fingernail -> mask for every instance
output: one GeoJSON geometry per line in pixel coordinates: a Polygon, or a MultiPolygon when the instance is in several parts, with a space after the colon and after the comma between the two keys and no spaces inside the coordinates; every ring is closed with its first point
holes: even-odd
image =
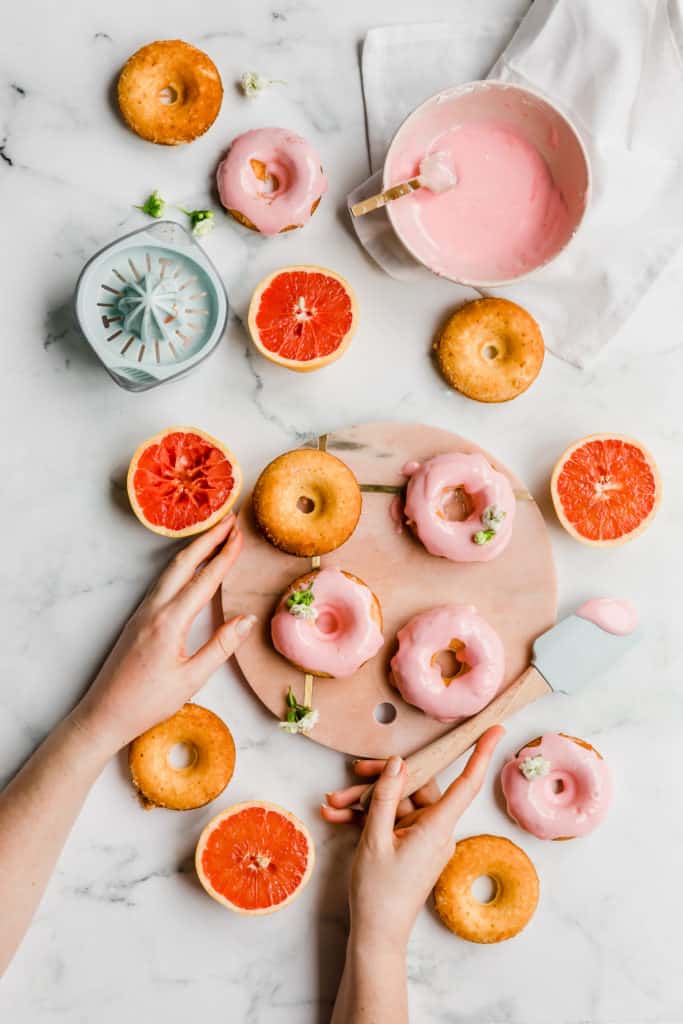
{"type": "Polygon", "coordinates": [[[388,761],[386,767],[386,775],[394,777],[400,774],[402,766],[402,759],[398,756],[392,756],[388,761]]]}
{"type": "Polygon", "coordinates": [[[236,632],[240,637],[244,637],[248,635],[256,622],[258,618],[252,614],[238,620],[235,627],[236,632]]]}
{"type": "Polygon", "coordinates": [[[327,802],[329,803],[332,796],[332,793],[330,792],[326,792],[325,795],[327,802]]]}

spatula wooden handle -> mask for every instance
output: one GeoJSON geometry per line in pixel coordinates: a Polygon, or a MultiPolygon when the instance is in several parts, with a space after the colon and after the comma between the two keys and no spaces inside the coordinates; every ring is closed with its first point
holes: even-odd
{"type": "Polygon", "coordinates": [[[407,181],[393,186],[380,193],[367,198],[356,203],[350,208],[353,216],[356,217],[362,216],[385,205],[389,202],[399,198],[421,187],[420,178],[414,178],[407,181]]]}
{"type": "MultiPolygon", "coordinates": [[[[408,797],[436,774],[445,768],[477,741],[489,727],[499,723],[533,701],[551,692],[551,688],[535,667],[530,666],[522,675],[480,712],[453,729],[406,759],[407,777],[403,795],[408,797]]],[[[360,806],[367,809],[375,784],[366,789],[360,798],[360,806]]]]}

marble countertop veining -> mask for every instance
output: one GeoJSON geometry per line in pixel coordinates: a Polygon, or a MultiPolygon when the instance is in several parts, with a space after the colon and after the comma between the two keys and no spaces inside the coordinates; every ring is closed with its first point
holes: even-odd
{"type": "MultiPolygon", "coordinates": [[[[426,0],[418,7],[406,0],[217,4],[216,0],[53,4],[24,0],[5,9],[0,44],[0,181],[2,324],[2,579],[3,669],[0,696],[0,780],[6,780],[81,691],[172,545],[144,531],[128,512],[122,483],[127,460],[139,440],[171,422],[197,423],[237,449],[249,479],[273,455],[328,428],[381,418],[419,421],[454,429],[492,450],[527,482],[548,518],[558,566],[561,613],[592,594],[616,593],[638,601],[645,623],[643,643],[594,688],[528,708],[512,722],[495,764],[543,729],[563,729],[593,741],[611,761],[617,785],[615,804],[605,825],[586,841],[545,845],[517,829],[501,810],[498,789],[491,784],[462,820],[461,834],[488,831],[508,836],[529,852],[541,873],[542,899],[534,921],[516,940],[489,948],[467,945],[448,934],[428,908],[418,920],[409,954],[411,1020],[426,1024],[682,1024],[680,938],[683,898],[678,880],[683,834],[679,773],[683,712],[680,619],[683,561],[678,535],[682,505],[680,295],[683,259],[670,266],[595,368],[581,372],[550,356],[535,387],[510,405],[483,407],[447,390],[427,358],[433,330],[453,302],[454,289],[443,282],[411,289],[385,277],[358,249],[347,223],[342,198],[368,172],[358,58],[363,31],[375,24],[475,17],[492,43],[518,23],[527,0],[426,0]],[[82,263],[104,243],[145,222],[133,206],[155,188],[184,205],[212,202],[212,172],[231,137],[248,127],[278,123],[300,131],[318,146],[330,175],[330,191],[306,230],[269,241],[242,232],[224,219],[205,245],[226,281],[234,307],[228,330],[216,353],[192,377],[143,395],[128,394],[113,384],[74,331],[69,304],[82,263]],[[652,447],[664,476],[665,499],[655,525],[642,539],[618,551],[595,551],[576,545],[556,524],[549,505],[548,476],[556,456],[576,437],[605,429],[631,433],[652,447]],[[314,377],[290,374],[256,356],[241,325],[251,289],[269,270],[296,261],[330,265],[353,281],[362,321],[345,359],[314,377]],[[208,50],[223,74],[227,94],[216,126],[191,146],[168,149],[144,143],[122,125],[112,99],[117,70],[140,44],[179,36],[208,50]],[[252,103],[241,97],[232,82],[250,68],[287,82],[252,103]]],[[[176,1024],[202,1015],[248,1024],[320,1024],[328,1020],[344,952],[345,875],[354,836],[325,827],[315,811],[322,792],[348,778],[344,757],[280,731],[231,666],[215,675],[199,698],[229,721],[238,745],[238,770],[227,800],[263,797],[289,806],[311,825],[318,848],[318,867],[310,887],[288,911],[260,921],[232,916],[206,898],[194,878],[191,857],[196,837],[213,808],[182,814],[141,811],[127,781],[124,760],[109,766],[87,801],[28,937],[0,988],[0,1017],[21,1024],[110,1024],[154,1019],[176,1024]]]]}

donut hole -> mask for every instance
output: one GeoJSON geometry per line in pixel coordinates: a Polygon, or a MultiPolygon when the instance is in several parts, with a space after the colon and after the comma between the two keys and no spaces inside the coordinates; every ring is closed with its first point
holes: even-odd
{"type": "Polygon", "coordinates": [[[495,878],[489,875],[481,875],[472,882],[470,889],[471,894],[476,901],[484,905],[492,903],[498,895],[499,889],[499,883],[495,878]]]}
{"type": "Polygon", "coordinates": [[[301,495],[296,502],[296,506],[299,511],[307,515],[313,512],[315,505],[314,501],[309,496],[301,495]]]}
{"type": "Polygon", "coordinates": [[[377,705],[373,712],[373,717],[379,724],[386,725],[390,724],[395,721],[398,712],[394,704],[388,701],[384,701],[377,705]]]}
{"type": "Polygon", "coordinates": [[[260,190],[261,194],[269,195],[277,191],[280,186],[280,181],[277,175],[269,171],[266,164],[262,161],[255,159],[251,159],[250,163],[253,173],[262,186],[260,190]]]}
{"type": "Polygon", "coordinates": [[[487,360],[491,361],[497,358],[500,353],[498,348],[495,344],[489,343],[483,347],[482,352],[483,357],[487,360]]]}
{"type": "Polygon", "coordinates": [[[551,789],[554,794],[561,794],[565,789],[565,784],[561,778],[556,778],[551,781],[551,789]]]}
{"type": "Polygon", "coordinates": [[[165,105],[171,105],[177,102],[179,97],[178,91],[173,86],[167,85],[160,90],[158,96],[160,102],[165,105]]]}
{"type": "Polygon", "coordinates": [[[198,752],[194,744],[185,742],[178,742],[169,749],[167,756],[167,760],[170,767],[177,771],[182,771],[191,768],[196,762],[198,758],[198,752]]]}
{"type": "Polygon", "coordinates": [[[472,514],[474,510],[473,503],[469,495],[461,485],[443,491],[440,511],[443,518],[451,522],[459,522],[468,519],[472,514]]]}
{"type": "Polygon", "coordinates": [[[318,614],[315,623],[317,630],[325,635],[330,635],[336,633],[340,627],[340,619],[336,612],[330,608],[324,608],[318,614]]]}
{"type": "Polygon", "coordinates": [[[464,645],[459,641],[453,641],[452,646],[436,653],[432,658],[431,664],[439,667],[445,687],[448,686],[453,680],[466,673],[469,667],[466,663],[458,658],[457,651],[463,649],[464,645]]]}

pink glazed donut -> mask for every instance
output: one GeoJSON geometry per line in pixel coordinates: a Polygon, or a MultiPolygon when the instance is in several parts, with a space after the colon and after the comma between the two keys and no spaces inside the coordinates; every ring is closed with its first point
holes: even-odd
{"type": "Polygon", "coordinates": [[[457,562],[488,561],[500,555],[510,541],[516,505],[513,489],[507,477],[493,468],[483,454],[450,453],[437,456],[420,465],[411,463],[404,467],[404,474],[409,475],[404,514],[429,553],[457,562]],[[464,519],[448,519],[446,505],[460,491],[471,508],[464,519]]]}
{"type": "Polygon", "coordinates": [[[354,575],[335,568],[327,568],[311,572],[293,581],[281,599],[271,622],[271,635],[275,648],[297,668],[317,676],[348,677],[379,651],[383,644],[381,607],[378,599],[364,582],[354,575]]]}
{"type": "Polygon", "coordinates": [[[503,682],[504,674],[504,650],[500,637],[472,605],[451,604],[431,609],[412,618],[398,633],[399,647],[391,662],[393,679],[404,700],[439,721],[448,722],[473,715],[489,703],[503,682]],[[461,667],[454,675],[445,678],[438,660],[440,652],[452,651],[461,667]]]}
{"type": "Polygon", "coordinates": [[[247,227],[266,235],[272,235],[303,226],[310,219],[327,187],[327,179],[323,171],[318,154],[303,138],[290,131],[278,128],[263,128],[249,131],[235,138],[217,172],[217,184],[221,203],[235,219],[247,227]]]}
{"type": "Polygon", "coordinates": [[[501,781],[509,815],[525,830],[541,839],[562,840],[588,835],[601,823],[607,812],[612,796],[612,782],[608,766],[598,751],[585,741],[562,733],[549,733],[531,742],[502,768],[501,781]]]}

